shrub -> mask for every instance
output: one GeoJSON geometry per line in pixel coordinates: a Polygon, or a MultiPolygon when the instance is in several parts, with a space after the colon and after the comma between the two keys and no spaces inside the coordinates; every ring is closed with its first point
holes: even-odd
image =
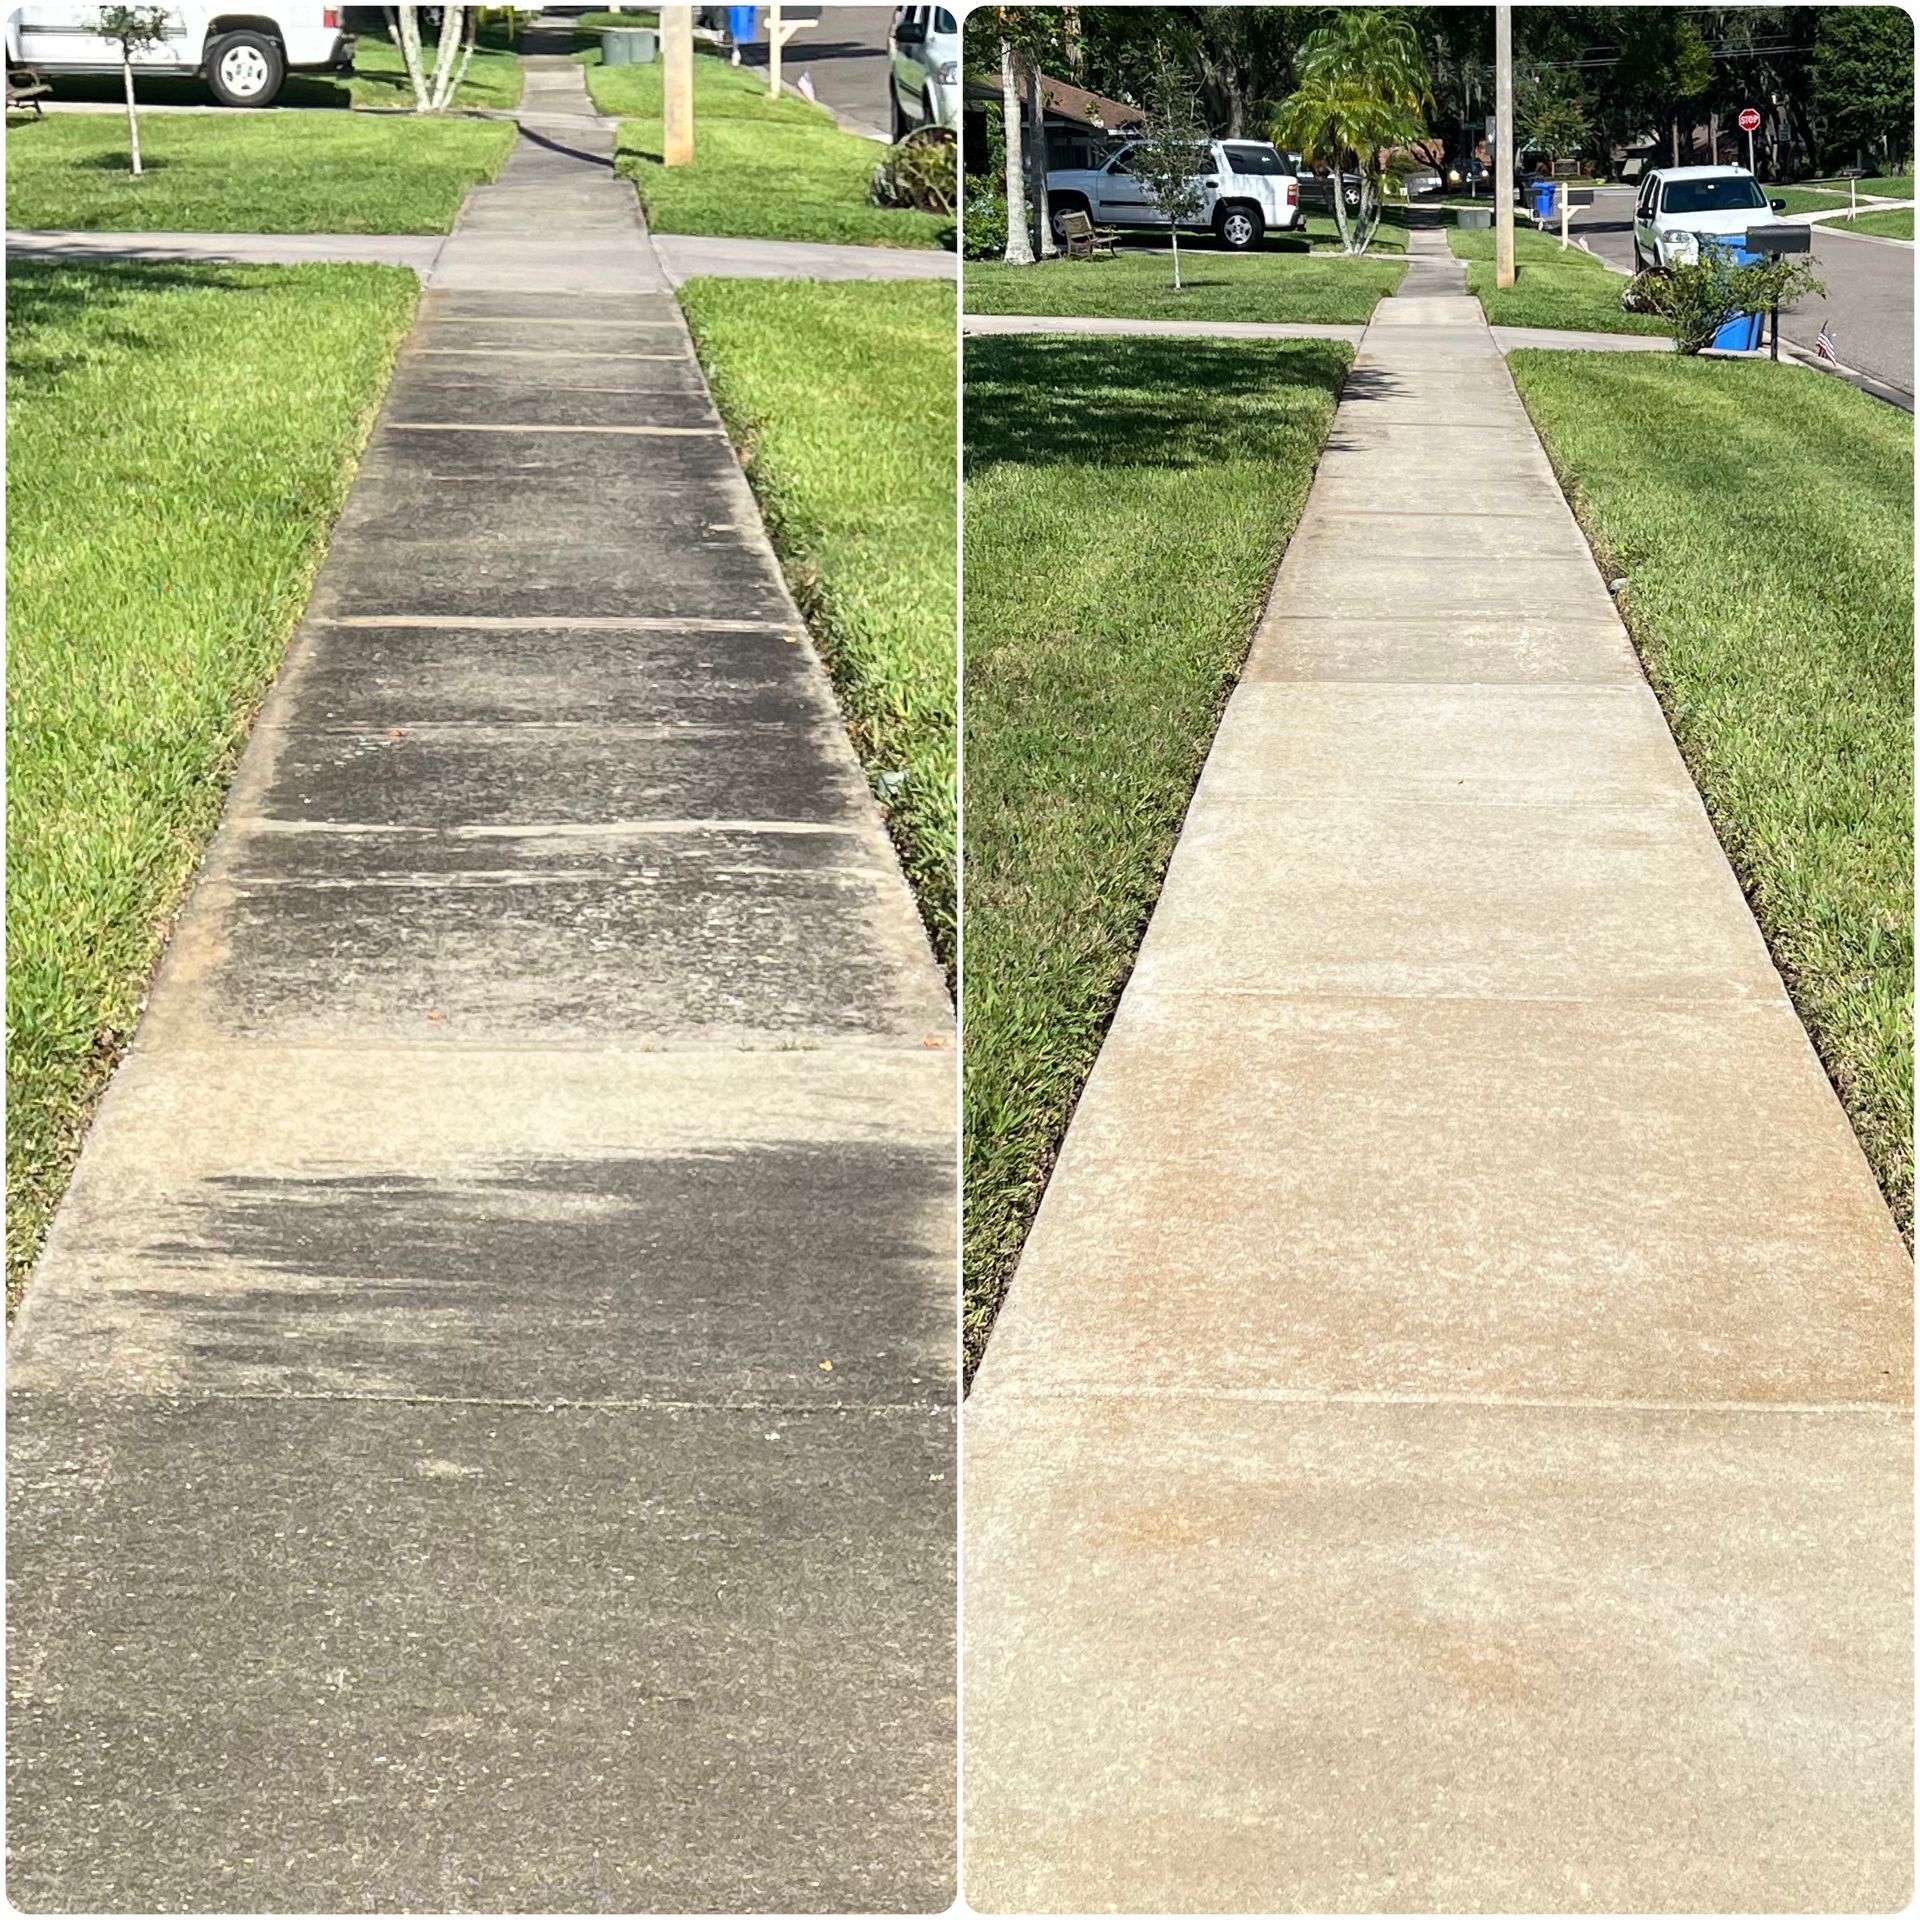
{"type": "Polygon", "coordinates": [[[990,181],[969,178],[966,189],[963,229],[965,254],[968,259],[997,258],[1004,253],[1007,240],[1007,211],[1003,192],[996,191],[990,181]]]}
{"type": "Polygon", "coordinates": [[[1654,313],[1667,321],[1679,352],[1696,355],[1709,346],[1721,327],[1736,317],[1755,314],[1810,293],[1827,292],[1804,262],[1777,257],[1752,265],[1736,265],[1729,248],[1703,245],[1697,263],[1648,270],[1634,277],[1621,297],[1626,311],[1654,313]]]}
{"type": "Polygon", "coordinates": [[[944,128],[924,127],[915,130],[888,149],[874,171],[869,197],[876,206],[908,208],[936,215],[952,215],[957,193],[957,142],[944,128]]]}

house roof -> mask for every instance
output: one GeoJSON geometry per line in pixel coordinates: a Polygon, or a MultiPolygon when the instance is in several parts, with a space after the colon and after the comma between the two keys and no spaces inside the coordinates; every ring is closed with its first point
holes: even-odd
{"type": "Polygon", "coordinates": [[[1147,118],[1143,110],[1041,74],[1042,104],[1047,114],[1082,125],[1096,125],[1109,132],[1142,124],[1147,118]]]}
{"type": "MultiPolygon", "coordinates": [[[[1113,132],[1142,125],[1147,117],[1143,110],[1043,74],[1041,76],[1041,94],[1044,113],[1051,120],[1113,132]]],[[[969,80],[965,92],[970,101],[986,102],[1000,98],[998,85],[980,80],[969,80]]],[[[1027,96],[1025,76],[1021,76],[1020,93],[1023,102],[1027,96]]]]}

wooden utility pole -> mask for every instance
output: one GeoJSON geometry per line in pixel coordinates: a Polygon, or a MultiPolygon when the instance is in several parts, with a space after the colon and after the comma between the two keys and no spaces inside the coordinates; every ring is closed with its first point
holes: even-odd
{"type": "Polygon", "coordinates": [[[694,158],[693,52],[693,8],[689,5],[664,5],[660,10],[662,40],[663,84],[663,163],[669,167],[690,165],[694,158]]]}
{"type": "Polygon", "coordinates": [[[1516,280],[1514,224],[1514,118],[1511,5],[1496,5],[1496,143],[1494,175],[1496,234],[1496,286],[1501,289],[1511,288],[1516,280]]]}

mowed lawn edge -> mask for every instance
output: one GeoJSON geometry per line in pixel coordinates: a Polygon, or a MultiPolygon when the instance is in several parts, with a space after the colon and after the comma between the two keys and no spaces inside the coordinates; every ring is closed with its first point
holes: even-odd
{"type": "Polygon", "coordinates": [[[101,114],[55,116],[9,126],[6,145],[7,221],[15,229],[153,232],[431,234],[449,232],[469,189],[495,177],[517,138],[512,122],[374,113],[266,112],[231,115],[148,115],[140,126],[145,174],[136,180],[128,170],[125,120],[101,114]]]}
{"type": "Polygon", "coordinates": [[[1627,582],[1618,600],[1655,691],[1788,989],[1904,1234],[1913,1236],[1913,448],[1911,420],[1839,383],[1788,366],[1530,350],[1509,357],[1516,383],[1602,567],[1627,582]]]}
{"type": "Polygon", "coordinates": [[[1379,300],[1395,292],[1407,267],[1401,254],[1352,260],[1308,253],[1254,252],[1237,256],[1204,249],[1182,250],[1182,289],[1173,290],[1170,255],[1122,252],[1111,261],[1045,261],[1026,268],[971,260],[964,265],[965,306],[968,314],[1338,325],[1365,325],[1379,300]]]}
{"type": "Polygon", "coordinates": [[[81,1146],[87,1121],[125,1045],[184,891],[218,817],[237,758],[302,608],[419,294],[406,270],[349,266],[279,268],[15,264],[9,271],[8,1029],[8,1298],[17,1298],[81,1146]]]}
{"type": "Polygon", "coordinates": [[[853,743],[869,776],[938,956],[951,974],[955,950],[958,665],[957,638],[954,291],[949,284],[693,279],[680,296],[716,401],[742,459],[788,581],[834,682],[853,743]]]}
{"type": "Polygon", "coordinates": [[[1125,985],[1201,769],[1281,557],[1300,516],[1352,353],[1340,343],[979,336],[966,342],[965,745],[963,1032],[966,1338],[970,1366],[978,1361],[1077,1101],[1125,985]]]}
{"type": "Polygon", "coordinates": [[[1628,279],[1576,247],[1561,248],[1557,236],[1517,228],[1515,235],[1516,281],[1511,289],[1496,288],[1493,230],[1448,228],[1448,244],[1455,257],[1467,262],[1468,292],[1478,298],[1490,325],[1653,335],[1671,334],[1669,325],[1657,316],[1624,312],[1618,303],[1628,279]]]}
{"type": "Polygon", "coordinates": [[[875,142],[843,131],[825,109],[789,94],[769,98],[764,73],[705,52],[695,53],[695,156],[692,165],[670,169],[661,164],[661,65],[606,67],[588,53],[584,77],[596,111],[619,118],[617,166],[635,184],[649,225],[660,233],[924,249],[951,248],[955,238],[954,219],[913,210],[873,206],[868,189],[882,150],[875,142]]]}

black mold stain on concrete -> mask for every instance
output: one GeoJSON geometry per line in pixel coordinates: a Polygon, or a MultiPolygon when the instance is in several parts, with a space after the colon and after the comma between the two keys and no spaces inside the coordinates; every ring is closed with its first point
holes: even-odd
{"type": "Polygon", "coordinates": [[[945,1404],[951,1398],[952,1175],[944,1151],[883,1143],[785,1142],[664,1156],[524,1160],[454,1180],[371,1173],[302,1176],[236,1175],[210,1181],[182,1208],[179,1234],[149,1249],[174,1272],[168,1283],[133,1295],[163,1321],[190,1390],[239,1386],[566,1401],[771,1399],[808,1405],[945,1404]],[[194,1292],[185,1276],[204,1269],[210,1284],[194,1292]]]}

